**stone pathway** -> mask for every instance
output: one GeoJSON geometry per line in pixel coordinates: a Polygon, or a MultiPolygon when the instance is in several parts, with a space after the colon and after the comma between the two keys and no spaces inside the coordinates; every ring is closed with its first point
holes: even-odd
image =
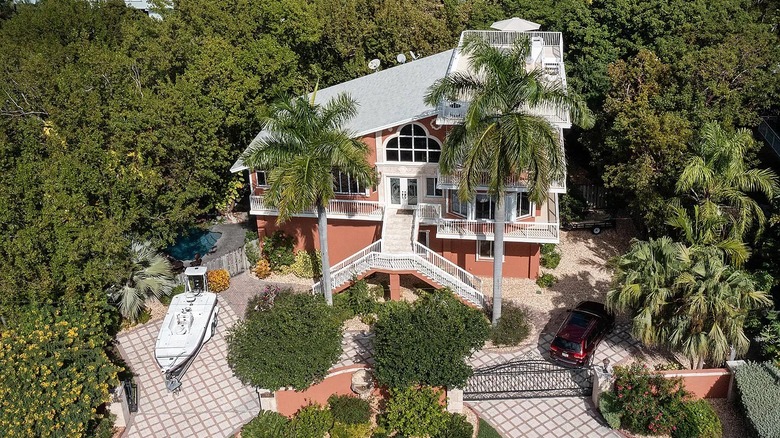
{"type": "Polygon", "coordinates": [[[254,389],[245,386],[233,375],[226,362],[227,345],[225,339],[226,330],[237,321],[236,312],[221,299],[217,332],[204,346],[182,379],[182,390],[177,394],[171,394],[165,389],[164,379],[154,358],[154,346],[162,320],[157,320],[118,335],[118,343],[120,352],[135,374],[134,382],[138,385],[138,401],[139,411],[133,415],[125,436],[130,438],[165,437],[229,437],[259,412],[259,404],[254,389]]]}

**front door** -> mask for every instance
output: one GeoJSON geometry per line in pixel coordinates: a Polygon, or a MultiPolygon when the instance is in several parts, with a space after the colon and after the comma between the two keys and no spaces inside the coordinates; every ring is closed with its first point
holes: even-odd
{"type": "Polygon", "coordinates": [[[399,208],[409,208],[418,205],[418,187],[416,178],[389,177],[389,190],[390,204],[399,208]]]}

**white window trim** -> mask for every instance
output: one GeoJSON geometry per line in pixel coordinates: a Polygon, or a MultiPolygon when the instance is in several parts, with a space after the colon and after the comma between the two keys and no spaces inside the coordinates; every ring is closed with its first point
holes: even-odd
{"type": "MultiPolygon", "coordinates": [[[[441,155],[442,146],[443,146],[441,141],[434,136],[432,136],[426,126],[418,121],[412,121],[398,126],[394,133],[384,138],[381,144],[382,153],[381,157],[383,161],[375,163],[376,165],[383,164],[422,165],[431,164],[438,165],[438,162],[433,162],[427,161],[423,162],[411,161],[404,161],[400,160],[400,148],[398,149],[399,153],[399,161],[388,161],[387,158],[388,144],[391,140],[399,138],[401,130],[408,125],[416,125],[422,128],[425,133],[425,137],[430,141],[435,141],[439,148],[438,150],[441,155]]],[[[426,154],[427,154],[433,149],[426,149],[426,154]]],[[[413,147],[410,151],[416,151],[413,147]]],[[[411,138],[416,138],[413,134],[411,138]]]]}
{"type": "Polygon", "coordinates": [[[418,238],[417,242],[418,242],[422,244],[427,248],[429,248],[430,242],[430,230],[418,230],[418,234],[417,238],[418,238]],[[426,237],[424,243],[419,241],[419,236],[420,233],[424,233],[426,237]]]}
{"type": "Polygon", "coordinates": [[[536,204],[529,199],[529,214],[523,215],[518,214],[518,207],[516,203],[517,197],[519,195],[522,193],[528,193],[524,191],[520,191],[522,192],[518,192],[514,195],[515,197],[515,203],[514,208],[512,211],[512,220],[516,220],[528,218],[536,216],[536,204]]]}
{"type": "Polygon", "coordinates": [[[436,187],[438,184],[438,178],[436,177],[425,177],[426,191],[426,197],[431,198],[443,198],[444,196],[444,189],[437,189],[436,187]],[[434,194],[428,194],[428,180],[433,178],[434,182],[434,194]],[[435,194],[435,193],[437,190],[441,192],[440,196],[435,194]]]}
{"type": "MultiPolygon", "coordinates": [[[[368,188],[363,188],[363,190],[360,190],[360,185],[358,182],[358,190],[354,192],[350,191],[341,191],[337,190],[335,186],[336,181],[334,181],[334,194],[343,195],[361,195],[366,196],[370,195],[368,188]]],[[[349,174],[345,173],[346,176],[351,179],[351,177],[349,174]]],[[[336,171],[340,174],[344,172],[336,171]]],[[[350,186],[349,182],[347,185],[350,186]]]]}
{"type": "Polygon", "coordinates": [[[263,170],[255,170],[254,172],[253,170],[255,182],[255,187],[259,187],[264,188],[269,187],[268,182],[268,173],[270,172],[263,170]],[[266,184],[259,184],[259,180],[257,176],[257,173],[262,173],[266,176],[265,177],[266,184]]]}
{"type": "MultiPolygon", "coordinates": [[[[476,240],[476,261],[494,261],[494,254],[495,242],[491,240],[476,240]],[[480,242],[486,242],[486,241],[491,243],[491,245],[493,256],[489,257],[483,256],[480,255],[480,242]]],[[[506,255],[504,254],[502,258],[502,262],[506,262],[506,255]]]]}

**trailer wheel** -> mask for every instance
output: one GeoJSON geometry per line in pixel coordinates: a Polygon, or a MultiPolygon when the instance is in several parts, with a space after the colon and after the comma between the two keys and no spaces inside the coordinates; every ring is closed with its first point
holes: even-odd
{"type": "Polygon", "coordinates": [[[598,235],[596,234],[600,234],[602,230],[601,231],[601,227],[595,226],[597,227],[592,228],[592,233],[598,235]]]}

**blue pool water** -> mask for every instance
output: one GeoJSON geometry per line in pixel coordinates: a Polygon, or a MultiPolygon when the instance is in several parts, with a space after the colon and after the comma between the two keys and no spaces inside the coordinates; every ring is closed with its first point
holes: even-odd
{"type": "Polygon", "coordinates": [[[179,238],[173,246],[167,248],[166,252],[173,257],[179,260],[193,260],[196,254],[205,255],[213,248],[220,237],[222,233],[205,230],[194,230],[188,234],[179,238]]]}

